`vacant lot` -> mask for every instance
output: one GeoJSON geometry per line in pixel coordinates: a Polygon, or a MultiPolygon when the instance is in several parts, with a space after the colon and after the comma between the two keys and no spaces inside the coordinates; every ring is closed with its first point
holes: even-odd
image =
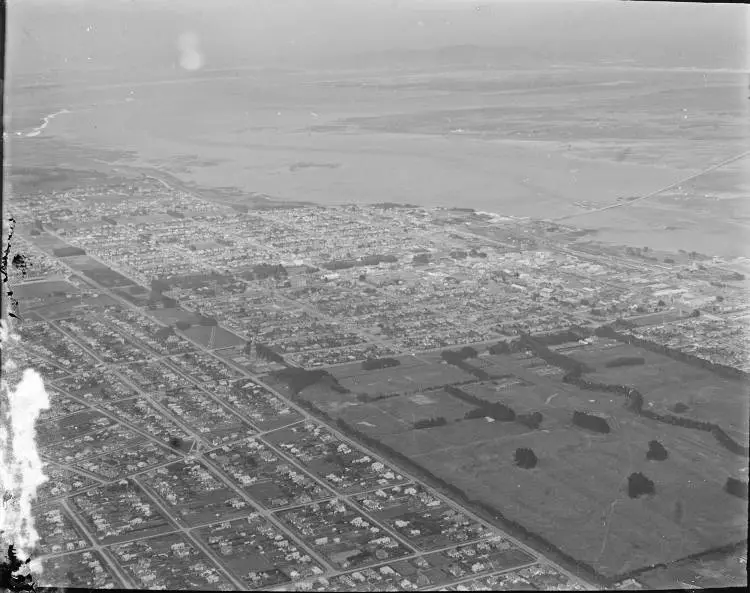
{"type": "Polygon", "coordinates": [[[194,326],[184,331],[187,336],[196,341],[203,346],[213,349],[235,346],[245,343],[244,341],[227,330],[217,326],[194,326]]]}

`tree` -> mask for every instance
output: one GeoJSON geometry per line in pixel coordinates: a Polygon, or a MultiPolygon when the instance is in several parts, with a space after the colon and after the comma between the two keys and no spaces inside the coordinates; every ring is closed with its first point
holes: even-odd
{"type": "Polygon", "coordinates": [[[662,461],[667,459],[668,455],[667,451],[662,444],[655,440],[649,441],[649,449],[646,454],[646,458],[649,460],[658,461],[662,461]]]}
{"type": "Polygon", "coordinates": [[[681,523],[684,516],[684,508],[681,500],[675,502],[673,513],[673,519],[677,525],[681,523]]]}
{"type": "Polygon", "coordinates": [[[397,359],[387,357],[385,358],[373,358],[364,360],[361,364],[362,370],[370,370],[381,369],[398,366],[402,363],[397,359]]]}
{"type": "Polygon", "coordinates": [[[179,329],[183,331],[188,329],[191,327],[191,323],[183,320],[180,320],[175,323],[175,326],[179,329]]]}
{"type": "Polygon", "coordinates": [[[174,334],[174,329],[171,327],[163,327],[155,332],[155,337],[160,340],[165,340],[174,334]]]}
{"type": "Polygon", "coordinates": [[[537,465],[538,461],[537,457],[531,448],[517,448],[514,455],[515,465],[523,469],[529,469],[533,468],[537,465]]]}
{"type": "Polygon", "coordinates": [[[501,341],[491,346],[489,350],[490,354],[494,355],[509,354],[510,352],[510,347],[508,343],[504,341],[501,341]]]}
{"type": "Polygon", "coordinates": [[[184,446],[184,442],[180,437],[172,436],[169,439],[169,446],[175,449],[180,449],[184,446]]]}
{"type": "Polygon", "coordinates": [[[543,418],[542,414],[537,411],[536,412],[525,414],[520,414],[516,416],[516,420],[520,423],[532,429],[537,429],[541,425],[543,418]]]}
{"type": "Polygon", "coordinates": [[[447,424],[447,420],[443,417],[438,417],[434,418],[422,419],[414,422],[413,427],[415,429],[423,429],[440,426],[447,424]]]}
{"type": "Polygon", "coordinates": [[[638,498],[645,495],[651,495],[655,493],[655,489],[654,482],[639,472],[631,474],[628,478],[628,496],[631,498],[638,498]]]}
{"type": "Polygon", "coordinates": [[[729,477],[725,484],[724,491],[734,496],[747,500],[748,498],[748,483],[734,478],[729,477]]]}
{"type": "Polygon", "coordinates": [[[605,367],[610,368],[622,366],[633,366],[645,364],[645,358],[637,356],[622,356],[605,362],[605,367]]]}
{"type": "Polygon", "coordinates": [[[691,312],[690,317],[699,317],[700,315],[700,311],[697,309],[695,309],[691,312]]]}
{"type": "Polygon", "coordinates": [[[605,434],[610,432],[610,428],[606,420],[606,419],[593,415],[578,411],[574,411],[572,420],[574,424],[578,426],[594,432],[604,433],[605,434]]]}

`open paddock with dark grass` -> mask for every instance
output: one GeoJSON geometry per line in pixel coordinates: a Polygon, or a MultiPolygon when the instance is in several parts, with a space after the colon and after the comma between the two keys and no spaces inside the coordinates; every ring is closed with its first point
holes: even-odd
{"type": "MultiPolygon", "coordinates": [[[[422,363],[418,365],[403,365],[396,367],[370,371],[364,371],[360,374],[339,379],[341,385],[353,392],[374,396],[394,393],[415,392],[438,387],[469,382],[475,380],[473,376],[451,365],[422,363]]],[[[335,369],[331,369],[331,373],[335,375],[335,369]]]]}
{"type": "Polygon", "coordinates": [[[455,399],[442,389],[410,395],[404,395],[372,402],[371,406],[402,420],[409,426],[420,420],[438,417],[444,417],[448,422],[463,419],[464,415],[471,410],[472,406],[455,399]]]}
{"type": "Polygon", "coordinates": [[[286,365],[271,361],[266,361],[252,354],[248,354],[244,352],[244,345],[241,347],[231,347],[217,350],[213,353],[223,360],[230,362],[256,375],[264,375],[284,369],[286,365]]]}
{"type": "Polygon", "coordinates": [[[698,420],[716,423],[726,430],[746,435],[748,431],[748,399],[750,395],[750,383],[742,380],[724,378],[709,370],[697,367],[638,347],[625,344],[609,347],[612,341],[602,340],[601,348],[598,341],[594,344],[567,352],[569,356],[591,366],[595,371],[584,375],[585,379],[593,382],[629,386],[636,388],[642,393],[646,402],[653,404],[653,411],[673,414],[673,407],[680,402],[688,407],[678,415],[698,420]],[[644,364],[629,366],[606,366],[612,361],[625,357],[639,357],[644,359],[644,364]]]}
{"type": "Polygon", "coordinates": [[[343,418],[347,422],[374,436],[388,434],[398,434],[412,431],[415,422],[432,418],[443,417],[449,422],[463,419],[466,413],[472,410],[472,406],[454,398],[442,389],[438,389],[413,394],[393,395],[377,399],[371,395],[369,401],[354,393],[340,393],[321,383],[306,388],[300,392],[300,398],[310,403],[333,419],[343,418]]]}
{"type": "Polygon", "coordinates": [[[476,358],[465,360],[466,364],[482,370],[493,378],[500,378],[517,372],[521,369],[528,373],[528,368],[532,358],[521,353],[509,354],[491,354],[485,353],[476,358]]]}
{"type": "Polygon", "coordinates": [[[420,358],[410,355],[393,356],[394,359],[398,360],[400,364],[396,367],[391,367],[384,369],[377,369],[367,370],[363,369],[361,361],[345,364],[337,365],[328,369],[331,374],[341,381],[346,379],[366,377],[372,373],[376,373],[389,370],[420,367],[426,363],[420,358]]]}
{"type": "Polygon", "coordinates": [[[729,587],[735,587],[741,589],[747,586],[747,543],[728,553],[725,552],[707,555],[698,559],[687,560],[679,562],[667,568],[661,567],[638,575],[637,580],[647,588],[657,590],[678,589],[685,589],[689,587],[711,589],[729,587]]]}
{"type": "Polygon", "coordinates": [[[81,300],[80,296],[74,296],[70,298],[49,300],[43,304],[35,307],[27,315],[24,301],[20,300],[21,304],[20,313],[24,319],[40,319],[45,318],[52,321],[63,319],[75,314],[75,311],[85,308],[88,310],[87,299],[81,300]],[[35,314],[38,314],[44,317],[39,317],[35,314]]]}
{"type": "Polygon", "coordinates": [[[149,312],[149,314],[165,324],[172,325],[179,321],[184,321],[193,324],[193,323],[198,324],[202,318],[200,315],[180,308],[159,308],[149,312]]]}
{"type": "Polygon", "coordinates": [[[50,280],[46,281],[30,282],[23,283],[13,286],[14,296],[19,299],[30,298],[42,298],[59,293],[63,293],[67,295],[76,295],[80,294],[80,289],[73,285],[63,280],[50,280]]]}
{"type": "MultiPolygon", "coordinates": [[[[744,503],[722,491],[724,477],[744,460],[719,448],[711,435],[660,425],[623,412],[611,434],[601,435],[580,429],[562,427],[511,436],[507,433],[493,437],[488,428],[506,430],[511,427],[507,423],[478,424],[461,442],[449,433],[463,424],[431,429],[432,433],[440,431],[440,442],[451,444],[412,458],[437,476],[463,490],[469,497],[493,506],[505,515],[606,576],[620,574],[659,562],[667,562],[746,538],[744,503]],[[656,494],[653,498],[629,499],[626,492],[627,476],[637,470],[649,477],[656,483],[656,494]],[[531,447],[540,461],[532,471],[519,468],[512,463],[516,447],[531,447]],[[648,461],[645,456],[649,439],[659,439],[671,454],[664,462],[648,461]]],[[[399,439],[388,439],[387,445],[399,450],[399,439]]]]}
{"type": "MultiPolygon", "coordinates": [[[[608,579],[661,562],[668,563],[746,538],[746,502],[723,491],[725,480],[746,465],[746,459],[723,448],[711,433],[663,423],[643,417],[626,408],[626,397],[606,391],[588,391],[551,376],[531,378],[522,366],[534,360],[529,356],[495,355],[504,370],[505,379],[458,385],[460,391],[487,401],[503,403],[519,413],[542,412],[542,425],[534,431],[516,422],[489,422],[485,419],[463,420],[420,430],[409,430],[411,408],[429,410],[425,417],[451,417],[450,399],[471,409],[471,402],[438,390],[408,396],[401,395],[364,403],[351,394],[317,395],[310,400],[334,419],[342,419],[349,425],[423,467],[445,483],[463,491],[468,498],[490,506],[608,579]],[[627,476],[640,471],[655,483],[656,495],[630,499],[627,490],[627,476]],[[573,424],[572,417],[578,411],[605,418],[611,430],[604,435],[573,424]],[[514,464],[514,453],[518,447],[530,447],[539,459],[534,469],[521,469],[514,464]],[[646,458],[651,440],[661,443],[669,455],[660,462],[646,458]],[[521,382],[507,375],[524,378],[521,382]],[[446,402],[438,394],[448,395],[446,402]]],[[[585,360],[596,372],[615,373],[638,372],[654,360],[653,355],[615,346],[585,360]],[[646,365],[605,367],[604,362],[623,356],[644,356],[646,365]]],[[[691,377],[709,372],[689,367],[691,377]]],[[[662,364],[685,365],[660,356],[662,364]]],[[[674,378],[666,374],[662,379],[665,385],[674,378]]]]}
{"type": "Polygon", "coordinates": [[[95,282],[107,288],[119,288],[132,286],[133,282],[121,274],[109,268],[102,266],[95,268],[82,269],[82,273],[95,282]]]}
{"type": "Polygon", "coordinates": [[[201,345],[210,349],[216,349],[243,345],[245,341],[227,330],[217,326],[194,326],[183,331],[185,335],[199,343],[201,345]]]}
{"type": "Polygon", "coordinates": [[[507,377],[505,378],[491,381],[472,383],[460,386],[461,391],[491,403],[505,403],[511,396],[514,402],[513,409],[518,412],[538,409],[544,402],[548,396],[543,388],[523,382],[516,377],[507,377]]]}
{"type": "MultiPolygon", "coordinates": [[[[531,432],[528,428],[514,422],[489,421],[484,418],[477,418],[415,431],[406,435],[384,435],[381,440],[398,451],[403,446],[409,446],[418,461],[425,455],[438,454],[444,451],[460,450],[474,443],[501,440],[514,440],[531,432]],[[424,442],[422,447],[418,452],[414,446],[412,438],[413,433],[425,433],[430,440],[424,442]],[[403,445],[399,444],[399,439],[403,441],[403,445]]],[[[531,442],[535,437],[526,437],[526,442],[531,442]]]]}

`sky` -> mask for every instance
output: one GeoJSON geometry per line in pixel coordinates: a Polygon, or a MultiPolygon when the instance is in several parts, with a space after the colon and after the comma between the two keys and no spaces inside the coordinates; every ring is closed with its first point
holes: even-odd
{"type": "Polygon", "coordinates": [[[601,55],[665,65],[742,67],[748,52],[746,36],[748,6],[665,3],[626,3],[604,0],[380,0],[18,0],[9,6],[8,67],[10,77],[33,79],[41,74],[56,76],[101,72],[130,77],[159,76],[174,69],[180,61],[181,45],[187,35],[201,54],[201,68],[225,68],[251,66],[333,67],[356,64],[356,55],[430,50],[458,45],[504,48],[521,54],[543,54],[545,60],[597,60],[601,55]]]}

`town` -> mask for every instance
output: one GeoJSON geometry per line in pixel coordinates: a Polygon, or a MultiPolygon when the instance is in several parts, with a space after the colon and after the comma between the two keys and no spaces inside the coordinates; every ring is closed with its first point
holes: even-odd
{"type": "MultiPolygon", "coordinates": [[[[36,428],[48,482],[40,489],[35,511],[40,539],[41,584],[119,588],[312,591],[592,589],[597,574],[615,584],[627,576],[595,565],[592,573],[536,548],[534,538],[519,536],[488,511],[460,499],[450,487],[411,466],[427,449],[461,441],[446,429],[482,421],[477,439],[504,425],[499,397],[563,382],[564,369],[540,350],[533,355],[515,346],[527,337],[580,332],[550,349],[586,363],[632,339],[630,358],[657,365],[642,349],[682,352],[698,372],[750,373],[745,347],[749,308],[744,259],[727,260],[696,253],[663,253],[599,243],[586,229],[459,208],[430,210],[399,204],[329,207],[208,200],[155,177],[144,176],[14,196],[12,210],[18,223],[11,247],[25,262],[9,269],[21,339],[11,353],[19,368],[31,367],[41,372],[52,402],[36,428]],[[606,325],[618,338],[595,332],[606,325]]],[[[740,443],[747,428],[738,420],[731,428],[711,417],[740,443]]]]}

